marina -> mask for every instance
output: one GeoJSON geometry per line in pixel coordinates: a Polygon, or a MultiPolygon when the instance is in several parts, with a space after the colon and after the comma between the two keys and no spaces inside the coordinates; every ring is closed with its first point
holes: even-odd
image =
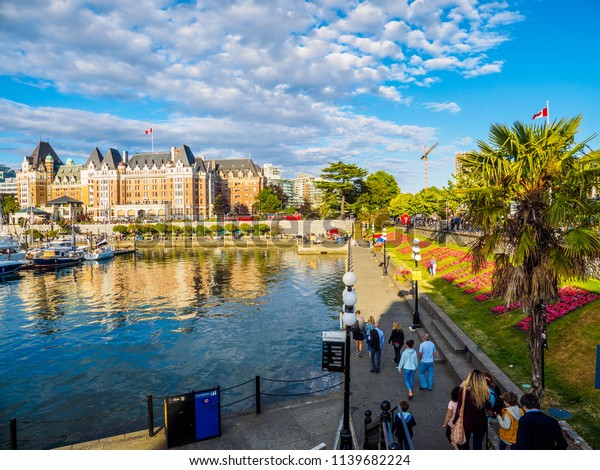
{"type": "MultiPolygon", "coordinates": [[[[155,248],[119,256],[107,262],[86,262],[75,266],[53,270],[28,270],[0,280],[0,373],[3,378],[0,388],[0,422],[18,418],[21,448],[45,449],[136,430],[144,427],[146,395],[155,396],[157,425],[161,420],[161,399],[167,395],[219,385],[224,388],[253,378],[255,374],[276,378],[308,378],[321,376],[319,349],[322,330],[338,328],[339,283],[344,270],[344,258],[340,256],[300,257],[294,250],[217,248],[209,250],[203,249],[155,248]],[[61,420],[60,426],[51,422],[61,420]]],[[[327,387],[334,378],[325,377],[310,383],[316,389],[327,387]]],[[[234,401],[244,397],[245,390],[232,390],[228,399],[234,401]]],[[[0,448],[7,449],[8,437],[6,431],[0,437],[0,448]]],[[[242,402],[227,409],[231,411],[253,405],[242,402]]],[[[283,384],[278,386],[283,392],[291,387],[283,384]]]]}

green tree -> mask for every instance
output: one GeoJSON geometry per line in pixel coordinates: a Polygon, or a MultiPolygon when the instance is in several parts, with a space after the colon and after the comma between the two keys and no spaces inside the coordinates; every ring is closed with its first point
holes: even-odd
{"type": "Polygon", "coordinates": [[[17,201],[11,194],[6,196],[0,196],[3,222],[8,223],[10,219],[10,215],[14,213],[19,210],[19,206],[17,201]]]}
{"type": "Polygon", "coordinates": [[[483,233],[472,248],[474,271],[481,270],[484,261],[491,257],[495,258],[495,269],[493,275],[493,292],[502,297],[506,303],[520,302],[525,313],[531,317],[528,335],[532,367],[532,391],[541,397],[543,353],[546,333],[544,306],[557,300],[559,284],[570,278],[585,279],[588,275],[586,269],[590,261],[600,257],[600,235],[590,227],[590,218],[596,214],[596,208],[588,193],[592,187],[598,183],[600,175],[600,152],[586,149],[589,138],[577,144],[575,140],[581,120],[580,116],[570,119],[562,119],[549,125],[537,125],[515,122],[511,128],[501,124],[492,124],[488,142],[478,141],[478,150],[469,152],[461,158],[462,172],[458,190],[468,197],[469,218],[483,233]]]}
{"type": "Polygon", "coordinates": [[[340,202],[340,218],[344,218],[346,202],[353,203],[360,194],[363,182],[363,178],[367,175],[367,171],[354,164],[347,164],[340,161],[336,163],[330,162],[328,166],[322,169],[321,176],[322,181],[317,181],[315,184],[317,188],[322,190],[325,194],[325,198],[330,197],[335,195],[340,202]]]}
{"type": "Polygon", "coordinates": [[[273,189],[272,187],[267,187],[260,191],[257,195],[254,202],[253,207],[255,213],[265,214],[266,213],[277,213],[282,210],[283,204],[277,193],[273,189]]]}
{"type": "Polygon", "coordinates": [[[222,194],[218,194],[215,198],[213,205],[213,212],[218,215],[222,215],[230,213],[231,207],[229,202],[222,194]]]}
{"type": "Polygon", "coordinates": [[[268,184],[267,188],[272,190],[272,191],[278,198],[281,202],[282,206],[282,208],[286,208],[288,203],[289,199],[288,195],[284,192],[282,187],[276,184],[268,184]]]}
{"type": "Polygon", "coordinates": [[[367,176],[363,183],[362,192],[359,198],[359,204],[365,206],[370,212],[388,207],[390,203],[400,192],[396,179],[389,173],[380,170],[367,176]]]}
{"type": "Polygon", "coordinates": [[[388,208],[389,215],[393,217],[400,217],[405,214],[411,215],[415,213],[412,211],[410,203],[413,197],[413,195],[409,193],[400,193],[394,198],[390,201],[388,208]]]}

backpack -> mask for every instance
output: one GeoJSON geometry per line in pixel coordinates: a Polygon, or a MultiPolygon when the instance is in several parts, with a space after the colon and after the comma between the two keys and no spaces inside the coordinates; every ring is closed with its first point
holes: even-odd
{"type": "Polygon", "coordinates": [[[380,349],[380,338],[377,329],[373,328],[370,332],[370,344],[369,344],[372,350],[376,351],[380,349]]]}
{"type": "Polygon", "coordinates": [[[506,406],[505,402],[504,401],[501,397],[496,395],[495,391],[492,389],[490,389],[490,396],[492,407],[493,412],[498,414],[501,415],[502,411],[506,406]]]}

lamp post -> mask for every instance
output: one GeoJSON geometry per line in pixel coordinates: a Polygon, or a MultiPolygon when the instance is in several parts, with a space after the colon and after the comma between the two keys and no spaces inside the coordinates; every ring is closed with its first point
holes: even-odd
{"type": "Polygon", "coordinates": [[[353,443],[352,434],[350,428],[350,412],[349,408],[350,388],[350,344],[351,342],[350,329],[356,322],[356,316],[354,312],[354,306],[357,301],[357,297],[353,287],[356,282],[356,277],[354,273],[350,272],[346,272],[343,277],[343,281],[346,286],[342,294],[343,302],[343,321],[346,333],[345,342],[344,384],[344,396],[343,427],[340,436],[340,450],[349,450],[353,449],[353,443]]]}
{"type": "Polygon", "coordinates": [[[383,270],[382,274],[383,276],[387,276],[387,259],[386,250],[387,238],[386,229],[387,228],[383,227],[383,236],[382,234],[383,242],[383,270]]]}
{"type": "MultiPolygon", "coordinates": [[[[414,280],[414,295],[415,307],[413,317],[413,321],[412,328],[419,328],[422,326],[420,321],[420,317],[418,307],[418,280],[414,280]]],[[[415,268],[418,268],[418,263],[421,259],[419,243],[419,239],[415,238],[413,239],[412,256],[415,262],[415,268]]]]}

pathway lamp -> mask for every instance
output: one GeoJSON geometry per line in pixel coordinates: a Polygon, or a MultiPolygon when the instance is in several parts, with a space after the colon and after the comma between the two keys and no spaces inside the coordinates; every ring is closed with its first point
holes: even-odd
{"type": "Polygon", "coordinates": [[[382,274],[383,276],[387,276],[388,272],[387,271],[387,256],[386,252],[387,238],[386,228],[384,226],[383,229],[383,236],[382,234],[383,242],[383,270],[382,274]]]}
{"type": "MultiPolygon", "coordinates": [[[[419,301],[418,292],[418,281],[416,278],[414,281],[414,300],[415,306],[413,316],[413,323],[411,328],[418,328],[422,327],[420,320],[420,316],[418,306],[418,299],[419,301]]],[[[420,240],[416,238],[413,239],[412,253],[412,257],[415,262],[415,271],[418,267],[418,264],[421,259],[419,243],[420,243],[420,240]]]]}
{"type": "Polygon", "coordinates": [[[349,408],[350,388],[350,346],[351,340],[350,331],[356,322],[356,316],[354,312],[354,306],[357,301],[357,297],[353,287],[356,282],[356,275],[351,272],[346,272],[343,277],[345,288],[342,295],[343,301],[343,314],[342,318],[346,333],[345,342],[344,384],[344,397],[343,426],[340,435],[340,450],[349,450],[353,449],[353,443],[352,434],[350,428],[350,412],[349,408]]]}

